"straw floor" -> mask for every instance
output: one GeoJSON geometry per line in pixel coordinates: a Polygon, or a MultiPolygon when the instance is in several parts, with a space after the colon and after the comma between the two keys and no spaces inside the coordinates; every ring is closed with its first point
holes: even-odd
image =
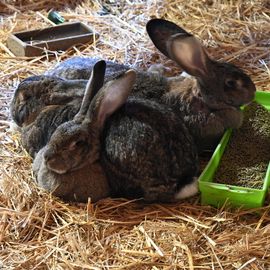
{"type": "Polygon", "coordinates": [[[66,204],[39,189],[34,183],[31,171],[31,159],[21,147],[19,133],[12,134],[10,130],[9,104],[14,90],[19,81],[28,76],[41,73],[59,61],[73,55],[95,55],[133,65],[142,68],[147,68],[152,63],[162,63],[171,68],[171,75],[179,72],[178,67],[157,52],[147,37],[144,27],[148,19],[154,17],[165,17],[178,23],[197,35],[215,58],[230,61],[240,66],[251,75],[258,88],[266,91],[270,89],[269,53],[270,39],[270,1],[202,0],[189,1],[185,0],[166,1],[158,0],[102,1],[109,13],[103,16],[98,13],[101,9],[101,1],[84,2],[68,1],[22,0],[20,1],[0,1],[0,78],[0,141],[1,145],[0,156],[0,269],[173,269],[270,269],[270,225],[269,206],[254,210],[229,209],[227,206],[220,209],[200,205],[199,196],[173,205],[146,205],[139,201],[129,201],[122,199],[106,199],[95,204],[66,204]],[[46,19],[47,10],[53,7],[57,7],[68,22],[78,20],[88,23],[93,29],[101,34],[100,40],[92,45],[78,46],[52,57],[38,57],[30,59],[14,57],[5,46],[7,37],[10,32],[45,27],[51,25],[46,19]]]}

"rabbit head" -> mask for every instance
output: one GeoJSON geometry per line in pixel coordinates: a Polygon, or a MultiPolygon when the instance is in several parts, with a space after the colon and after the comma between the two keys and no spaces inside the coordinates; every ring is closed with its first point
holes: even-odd
{"type": "Polygon", "coordinates": [[[17,88],[12,99],[10,107],[11,115],[16,124],[21,127],[27,125],[33,121],[43,108],[48,98],[48,92],[61,82],[64,80],[55,77],[39,76],[31,76],[20,83],[17,88]]]}
{"type": "Polygon", "coordinates": [[[46,165],[51,171],[61,174],[76,170],[82,167],[87,163],[93,163],[99,160],[100,144],[100,136],[104,126],[105,120],[120,107],[124,104],[130,93],[136,76],[134,70],[129,70],[118,78],[103,85],[106,65],[105,61],[99,61],[94,66],[86,88],[82,103],[79,111],[75,116],[73,120],[64,123],[57,128],[53,134],[48,144],[44,153],[44,157],[46,165]]]}
{"type": "Polygon", "coordinates": [[[252,101],[255,93],[255,86],[250,77],[239,68],[229,63],[216,61],[210,58],[205,50],[198,40],[192,35],[173,23],[162,19],[152,19],[147,24],[147,32],[156,47],[166,56],[173,60],[189,74],[196,77],[199,90],[199,94],[208,107],[212,109],[225,109],[231,107],[239,108],[239,107],[252,101]]]}
{"type": "Polygon", "coordinates": [[[22,81],[18,86],[15,92],[10,106],[11,110],[11,115],[13,119],[20,127],[30,125],[42,111],[47,107],[51,105],[60,105],[73,104],[80,107],[81,102],[87,82],[87,80],[65,80],[58,77],[50,76],[45,76],[32,76],[22,81]]]}

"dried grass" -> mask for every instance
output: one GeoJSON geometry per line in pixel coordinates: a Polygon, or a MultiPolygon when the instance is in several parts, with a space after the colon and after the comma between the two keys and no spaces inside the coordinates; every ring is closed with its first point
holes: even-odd
{"type": "Polygon", "coordinates": [[[134,201],[105,199],[95,204],[65,204],[41,190],[35,185],[31,173],[31,159],[20,145],[20,138],[18,134],[12,135],[10,131],[9,104],[13,91],[20,80],[28,76],[41,73],[55,63],[72,55],[95,55],[144,68],[155,62],[161,62],[172,68],[172,74],[180,71],[175,65],[157,52],[145,34],[144,25],[149,18],[162,16],[179,23],[202,39],[214,57],[236,63],[250,74],[260,89],[270,90],[269,54],[270,18],[269,1],[249,1],[193,0],[192,4],[185,0],[171,1],[152,0],[148,1],[102,1],[112,12],[105,16],[97,15],[100,5],[98,0],[82,2],[77,7],[66,8],[60,12],[67,20],[80,20],[86,22],[102,35],[95,44],[75,47],[52,58],[44,57],[29,59],[14,57],[4,45],[9,32],[48,26],[48,22],[43,19],[47,10],[53,6],[57,8],[70,3],[75,5],[76,1],[1,1],[0,6],[1,12],[10,13],[1,17],[0,40],[0,76],[1,80],[0,93],[0,136],[1,140],[0,159],[1,164],[0,195],[0,268],[5,269],[191,269],[270,269],[270,227],[269,206],[254,210],[231,210],[227,207],[218,210],[207,206],[201,206],[198,197],[171,205],[146,205],[139,201],[134,201]],[[40,14],[32,11],[40,9],[40,14]]]}

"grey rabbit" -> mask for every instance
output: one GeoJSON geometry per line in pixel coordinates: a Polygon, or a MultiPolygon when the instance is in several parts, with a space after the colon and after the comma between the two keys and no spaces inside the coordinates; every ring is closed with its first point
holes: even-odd
{"type": "Polygon", "coordinates": [[[104,125],[106,119],[120,107],[121,107],[128,97],[130,89],[129,85],[134,81],[135,76],[133,71],[128,71],[120,78],[116,81],[111,81],[103,87],[104,75],[106,65],[104,61],[99,61],[93,67],[89,81],[87,85],[81,106],[78,113],[74,116],[73,120],[68,121],[58,126],[50,138],[46,146],[39,151],[34,160],[33,165],[33,171],[39,185],[40,186],[67,201],[74,201],[85,202],[90,198],[94,202],[109,195],[110,191],[109,185],[105,174],[100,163],[100,138],[104,125]],[[119,81],[124,81],[125,87],[118,88],[119,81]]]}
{"type": "MultiPolygon", "coordinates": [[[[136,80],[136,72],[129,70],[117,78],[104,84],[95,95],[91,94],[91,102],[85,117],[83,113],[86,109],[85,99],[90,94],[85,94],[82,107],[74,119],[59,126],[52,135],[46,147],[41,149],[34,161],[33,168],[39,185],[56,195],[66,200],[86,201],[89,195],[94,202],[102,197],[92,192],[93,188],[91,184],[94,180],[96,188],[99,182],[98,177],[90,180],[80,180],[87,178],[79,173],[87,171],[90,176],[93,170],[92,164],[93,160],[98,162],[100,168],[107,177],[109,184],[110,195],[131,198],[143,198],[147,202],[160,201],[169,202],[195,194],[198,190],[195,176],[198,164],[196,147],[182,119],[172,111],[169,107],[150,100],[134,97],[128,98],[136,80]]],[[[99,69],[99,77],[94,78],[91,84],[101,84],[102,69],[99,69]]]]}

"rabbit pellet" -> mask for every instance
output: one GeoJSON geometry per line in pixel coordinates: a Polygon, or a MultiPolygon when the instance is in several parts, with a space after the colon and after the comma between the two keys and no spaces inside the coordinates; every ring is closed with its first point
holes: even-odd
{"type": "Polygon", "coordinates": [[[244,113],[244,119],[243,124],[240,129],[234,130],[231,138],[221,160],[220,166],[215,176],[214,182],[234,185],[262,189],[264,179],[270,158],[270,112],[261,105],[254,102],[245,108],[244,113]]]}

